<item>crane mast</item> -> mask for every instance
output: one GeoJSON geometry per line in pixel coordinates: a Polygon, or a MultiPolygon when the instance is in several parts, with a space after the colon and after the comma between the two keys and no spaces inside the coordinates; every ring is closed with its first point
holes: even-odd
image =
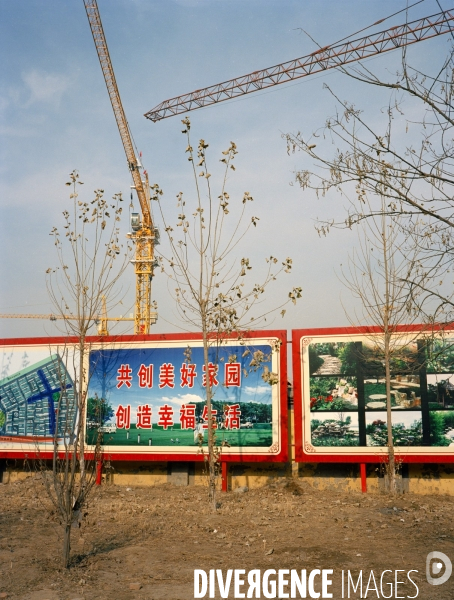
{"type": "Polygon", "coordinates": [[[151,325],[157,321],[157,313],[151,310],[151,284],[155,262],[154,255],[154,250],[156,230],[153,225],[150,204],[150,190],[147,173],[142,176],[140,171],[142,167],[136,156],[128,124],[121,100],[96,0],[84,0],[85,8],[113,110],[131,174],[141,210],[141,220],[132,219],[132,232],[129,234],[135,245],[135,257],[133,261],[136,278],[136,292],[134,322],[134,334],[148,334],[151,325]]]}

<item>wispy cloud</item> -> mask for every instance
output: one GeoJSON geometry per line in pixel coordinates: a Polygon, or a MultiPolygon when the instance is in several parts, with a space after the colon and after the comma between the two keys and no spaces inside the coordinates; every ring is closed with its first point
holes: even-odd
{"type": "Polygon", "coordinates": [[[263,385],[265,386],[259,386],[255,387],[247,386],[244,388],[244,392],[249,395],[256,395],[265,394],[270,391],[270,386],[269,386],[263,385]]]}
{"type": "Polygon", "coordinates": [[[187,394],[178,395],[177,397],[162,397],[162,404],[166,402],[174,404],[181,406],[188,403],[195,402],[203,402],[204,400],[202,397],[196,394],[187,393],[187,394]]]}
{"type": "Polygon", "coordinates": [[[37,70],[32,70],[22,74],[22,79],[27,87],[30,95],[26,105],[30,105],[36,102],[40,102],[51,103],[57,105],[59,104],[64,93],[67,91],[71,84],[70,80],[67,76],[49,73],[37,70]]]}

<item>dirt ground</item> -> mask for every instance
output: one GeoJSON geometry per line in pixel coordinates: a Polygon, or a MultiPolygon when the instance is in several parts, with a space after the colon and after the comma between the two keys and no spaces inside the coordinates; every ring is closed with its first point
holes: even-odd
{"type": "MultiPolygon", "coordinates": [[[[168,485],[143,488],[122,487],[114,485],[97,488],[87,509],[88,514],[80,529],[74,529],[72,546],[73,566],[68,570],[61,568],[61,530],[55,518],[47,509],[39,477],[0,486],[0,598],[32,600],[117,599],[187,600],[194,597],[194,569],[246,569],[298,569],[333,569],[331,592],[335,599],[341,598],[341,571],[351,570],[356,580],[361,569],[367,582],[372,569],[377,580],[384,570],[400,570],[397,579],[405,581],[391,597],[415,597],[416,588],[408,582],[406,571],[417,569],[411,576],[420,591],[416,597],[426,600],[452,600],[454,596],[454,576],[442,586],[428,585],[425,576],[426,553],[434,550],[446,553],[454,563],[454,538],[453,501],[449,497],[404,495],[392,500],[385,496],[317,490],[303,487],[289,480],[257,490],[219,494],[220,509],[214,515],[208,506],[206,489],[202,487],[175,487],[168,485]]],[[[366,598],[384,597],[371,590],[366,598]]],[[[360,598],[361,594],[350,591],[350,598],[360,598]]],[[[384,592],[389,598],[390,588],[385,586],[384,592]]]]}

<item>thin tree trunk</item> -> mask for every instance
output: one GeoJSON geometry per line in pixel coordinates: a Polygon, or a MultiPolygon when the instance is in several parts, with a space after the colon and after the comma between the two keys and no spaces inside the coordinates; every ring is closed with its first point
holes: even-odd
{"type": "Polygon", "coordinates": [[[206,381],[206,396],[207,408],[208,430],[208,457],[209,479],[209,500],[212,505],[213,512],[216,512],[216,463],[214,433],[212,417],[212,389],[209,368],[209,361],[207,329],[205,323],[204,319],[202,328],[203,332],[203,341],[204,357],[206,381]]]}
{"type": "Polygon", "coordinates": [[[65,568],[69,568],[70,562],[70,543],[71,527],[71,523],[66,523],[65,528],[64,534],[63,551],[63,560],[64,566],[65,568]]]}
{"type": "Polygon", "coordinates": [[[393,437],[392,424],[391,395],[390,393],[391,389],[391,385],[390,381],[391,377],[390,368],[390,335],[389,332],[385,335],[385,366],[386,388],[387,421],[388,460],[388,472],[389,490],[390,494],[396,494],[395,461],[395,454],[393,437]]]}
{"type": "Polygon", "coordinates": [[[78,433],[79,437],[78,443],[79,447],[80,459],[79,458],[81,483],[82,490],[85,486],[85,457],[84,453],[85,447],[85,388],[84,365],[85,337],[81,337],[79,344],[79,356],[80,360],[79,365],[79,380],[78,399],[77,399],[79,414],[79,429],[78,433]]]}
{"type": "Polygon", "coordinates": [[[391,303],[390,278],[390,269],[388,253],[388,241],[386,227],[386,219],[383,212],[382,219],[383,256],[384,264],[385,290],[385,304],[383,314],[384,344],[385,371],[386,391],[387,425],[388,459],[388,474],[389,490],[390,494],[396,494],[395,469],[395,457],[392,424],[391,397],[391,374],[390,369],[391,347],[391,337],[392,333],[390,325],[390,315],[392,311],[391,303]]]}

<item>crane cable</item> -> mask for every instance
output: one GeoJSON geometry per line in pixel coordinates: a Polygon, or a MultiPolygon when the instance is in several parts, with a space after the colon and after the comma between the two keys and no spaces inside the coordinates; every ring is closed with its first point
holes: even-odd
{"type": "MultiPolygon", "coordinates": [[[[335,42],[330,44],[330,46],[334,46],[358,34],[386,21],[387,20],[403,12],[408,12],[409,9],[413,7],[426,1],[427,0],[418,0],[418,1],[388,16],[378,20],[374,23],[363,28],[335,42]]],[[[440,6],[437,0],[439,6],[441,11],[444,12],[444,11],[440,6]]]]}

